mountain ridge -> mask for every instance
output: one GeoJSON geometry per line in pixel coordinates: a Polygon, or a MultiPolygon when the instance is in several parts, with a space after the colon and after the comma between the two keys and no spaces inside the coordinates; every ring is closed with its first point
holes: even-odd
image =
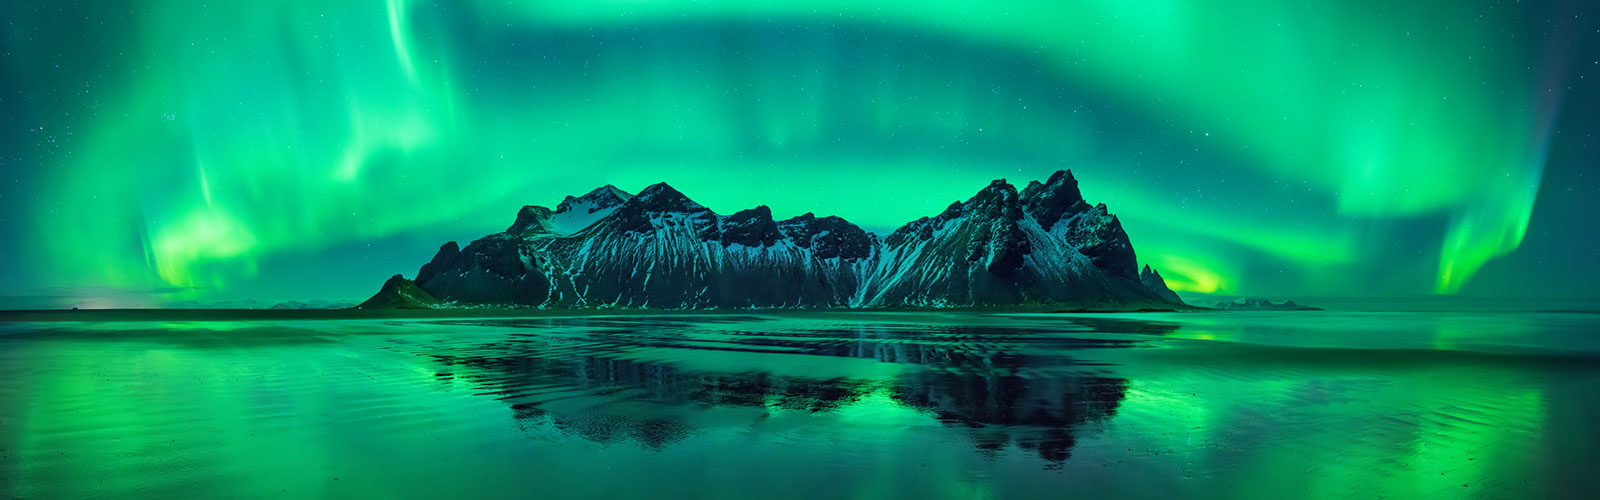
{"type": "MultiPolygon", "coordinates": [[[[766,204],[724,215],[718,214],[665,183],[652,184],[634,195],[607,184],[582,196],[566,196],[555,210],[536,205],[523,206],[508,230],[486,236],[463,247],[449,241],[409,280],[415,288],[444,305],[494,305],[547,308],[931,308],[1048,305],[1077,308],[1152,309],[1187,307],[1147,265],[1142,273],[1128,236],[1106,205],[1085,202],[1070,171],[1063,170],[1021,189],[999,178],[966,200],[954,202],[938,214],[911,221],[883,238],[837,216],[817,217],[813,212],[778,221],[766,204]]],[[[374,295],[373,306],[409,301],[381,300],[374,295]]],[[[407,290],[398,283],[388,283],[384,290],[407,290]]]]}

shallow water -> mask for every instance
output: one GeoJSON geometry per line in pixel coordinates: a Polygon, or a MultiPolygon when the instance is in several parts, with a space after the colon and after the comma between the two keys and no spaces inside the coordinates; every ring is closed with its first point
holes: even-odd
{"type": "Polygon", "coordinates": [[[1600,316],[1586,313],[1431,313],[1234,312],[1102,315],[869,314],[851,313],[502,319],[197,322],[0,323],[0,492],[16,498],[281,498],[416,497],[557,498],[1049,498],[1083,496],[1143,498],[1592,498],[1600,479],[1600,316]]]}

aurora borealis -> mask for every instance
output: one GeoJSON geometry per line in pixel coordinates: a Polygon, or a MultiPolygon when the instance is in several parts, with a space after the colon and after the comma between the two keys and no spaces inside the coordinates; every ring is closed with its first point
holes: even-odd
{"type": "Polygon", "coordinates": [[[1104,202],[1122,218],[1143,261],[1159,269],[1175,289],[1199,293],[1274,295],[1374,295],[1597,296],[1600,196],[1594,140],[1600,20],[1580,2],[1407,4],[1320,1],[1296,5],[1254,0],[1218,5],[1193,1],[776,3],[732,2],[210,2],[12,2],[0,8],[0,258],[6,263],[0,307],[149,306],[189,301],[351,298],[369,294],[390,273],[412,273],[443,240],[466,241],[506,226],[523,203],[548,205],[609,182],[631,192],[663,180],[722,214],[767,203],[780,218],[810,212],[839,215],[881,234],[966,196],[995,177],[1021,184],[1072,168],[1091,202],[1104,202]]]}

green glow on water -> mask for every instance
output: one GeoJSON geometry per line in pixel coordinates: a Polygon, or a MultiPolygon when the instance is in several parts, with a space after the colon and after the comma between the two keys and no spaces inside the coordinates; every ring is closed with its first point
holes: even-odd
{"type": "Polygon", "coordinates": [[[1308,498],[1472,496],[1531,498],[1557,496],[1587,481],[1596,459],[1590,428],[1598,410],[1591,397],[1599,381],[1593,316],[1572,314],[1438,314],[1241,313],[1073,316],[821,315],[637,317],[431,322],[379,321],[14,323],[0,329],[0,449],[1,493],[24,497],[159,496],[165,498],[415,496],[512,497],[532,490],[563,496],[638,497],[670,492],[702,498],[743,497],[755,490],[774,498],[1031,498],[1066,488],[1107,497],[1162,498],[1222,495],[1231,498],[1279,498],[1288,490],[1308,498]]]}

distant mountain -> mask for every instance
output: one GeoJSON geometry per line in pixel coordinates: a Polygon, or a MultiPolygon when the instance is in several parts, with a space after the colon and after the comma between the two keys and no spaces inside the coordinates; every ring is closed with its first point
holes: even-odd
{"type": "Polygon", "coordinates": [[[250,299],[245,299],[241,300],[226,300],[210,302],[203,302],[192,300],[175,302],[166,304],[162,307],[170,309],[261,309],[267,307],[266,303],[260,300],[250,299]]]}
{"type": "Polygon", "coordinates": [[[1209,306],[1215,309],[1234,310],[1302,310],[1319,311],[1324,309],[1297,304],[1289,299],[1282,302],[1275,302],[1269,299],[1261,298],[1239,298],[1239,299],[1219,301],[1209,306]]]}
{"type": "Polygon", "coordinates": [[[345,309],[353,306],[353,302],[345,302],[325,300],[310,300],[304,301],[292,300],[274,304],[270,309],[284,310],[327,309],[345,309]]]}
{"type": "Polygon", "coordinates": [[[1126,232],[1104,204],[1091,205],[1084,201],[1070,172],[1058,171],[1045,182],[1032,182],[1021,191],[998,179],[966,201],[953,203],[941,213],[911,222],[882,239],[841,218],[806,215],[778,221],[764,205],[727,215],[717,214],[662,182],[633,195],[608,185],[579,197],[568,196],[554,210],[532,205],[522,207],[510,228],[462,247],[447,242],[411,281],[393,277],[379,294],[360,307],[427,307],[427,298],[454,305],[488,304],[564,308],[615,307],[682,309],[727,308],[953,307],[1033,305],[1085,309],[1172,308],[1184,305],[1148,265],[1142,273],[1126,232]]]}

